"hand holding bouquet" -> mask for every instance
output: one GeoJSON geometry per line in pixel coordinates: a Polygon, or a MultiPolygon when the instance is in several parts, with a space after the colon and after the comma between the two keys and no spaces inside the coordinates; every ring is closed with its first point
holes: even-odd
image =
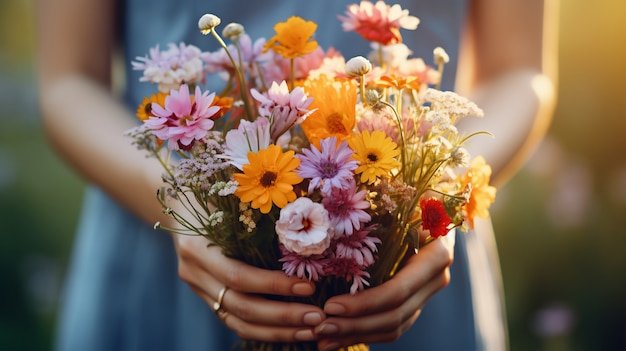
{"type": "MultiPolygon", "coordinates": [[[[200,30],[219,42],[222,49],[211,53],[183,43],[170,45],[165,51],[156,46],[148,56],[138,58],[133,67],[144,72],[142,80],[156,84],[159,90],[140,105],[136,113],[144,123],[129,132],[137,146],[162,162],[166,186],[157,193],[165,212],[174,217],[181,228],[164,228],[173,232],[205,236],[208,244],[221,247],[223,254],[258,267],[284,272],[316,283],[316,295],[299,301],[323,306],[328,297],[346,293],[355,294],[371,286],[381,285],[395,274],[407,256],[416,253],[420,247],[456,228],[468,230],[476,216],[486,217],[496,191],[488,183],[491,169],[480,156],[473,159],[462,145],[471,137],[484,131],[462,136],[454,125],[462,118],[482,116],[482,112],[474,103],[454,93],[439,90],[439,83],[447,57],[442,48],[435,48],[435,68],[427,66],[422,58],[408,58],[410,50],[402,43],[400,28],[414,30],[420,21],[399,7],[365,1],[349,6],[344,16],[340,16],[344,29],[354,31],[373,43],[371,56],[346,59],[334,50],[324,51],[313,38],[317,24],[295,16],[275,25],[276,35],[266,41],[263,37],[253,42],[239,23],[226,24],[221,36],[215,31],[221,20],[215,15],[203,15],[199,22],[200,30]],[[207,75],[216,74],[224,79],[224,88],[218,93],[201,89],[207,75]],[[171,201],[177,202],[185,211],[172,211],[171,201]]],[[[252,349],[297,349],[308,345],[272,345],[246,340],[242,347],[252,349]]]]}

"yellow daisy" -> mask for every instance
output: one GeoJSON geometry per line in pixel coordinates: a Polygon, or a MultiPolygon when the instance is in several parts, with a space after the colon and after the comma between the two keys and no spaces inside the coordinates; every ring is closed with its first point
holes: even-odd
{"type": "Polygon", "coordinates": [[[251,202],[251,207],[260,209],[261,212],[265,214],[269,213],[274,203],[278,208],[282,208],[297,198],[292,186],[303,181],[294,170],[300,165],[300,159],[294,157],[295,153],[291,150],[283,153],[281,147],[275,145],[271,145],[266,149],[261,150],[256,154],[252,152],[248,153],[249,164],[243,165],[243,173],[234,174],[234,178],[239,184],[235,194],[243,202],[251,202]]]}
{"type": "Polygon", "coordinates": [[[496,194],[496,188],[488,184],[491,176],[492,171],[490,167],[482,156],[477,156],[472,162],[469,170],[461,178],[462,187],[464,188],[469,184],[471,187],[471,192],[469,200],[464,206],[464,209],[471,228],[474,229],[474,217],[489,218],[489,209],[491,205],[495,200],[496,194]]]}
{"type": "Polygon", "coordinates": [[[377,178],[382,177],[389,176],[392,170],[400,167],[400,162],[396,159],[400,154],[400,150],[397,146],[397,144],[382,131],[373,131],[370,135],[370,131],[364,131],[360,134],[356,134],[348,140],[349,147],[354,151],[353,158],[359,162],[359,166],[355,171],[356,174],[361,174],[361,182],[371,184],[375,182],[377,178]]]}
{"type": "Polygon", "coordinates": [[[285,22],[279,22],[273,27],[277,34],[266,42],[263,51],[266,52],[271,48],[277,53],[286,58],[291,59],[313,52],[318,46],[317,40],[312,39],[314,33],[317,28],[317,24],[311,21],[307,21],[297,16],[292,16],[285,22]]]}
{"type": "Polygon", "coordinates": [[[313,102],[309,105],[308,109],[314,111],[301,125],[302,128],[307,138],[311,143],[320,148],[320,140],[329,137],[334,136],[340,141],[347,139],[351,134],[356,122],[355,115],[356,115],[357,89],[356,83],[352,80],[335,81],[327,76],[323,75],[318,78],[308,80],[304,82],[304,88],[308,96],[313,98],[313,102]]]}

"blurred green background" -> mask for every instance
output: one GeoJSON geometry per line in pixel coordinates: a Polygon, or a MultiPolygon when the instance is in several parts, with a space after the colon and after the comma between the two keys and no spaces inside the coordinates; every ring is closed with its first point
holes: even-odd
{"type": "MultiPolygon", "coordinates": [[[[626,230],[622,221],[626,216],[626,88],[626,3],[622,0],[562,0],[560,12],[560,78],[559,105],[548,137],[535,155],[505,188],[500,189],[492,214],[497,233],[504,280],[512,350],[626,350],[626,230]]],[[[50,150],[44,138],[38,115],[35,84],[33,3],[29,0],[1,0],[0,8],[0,241],[0,350],[49,350],[53,333],[56,303],[67,263],[84,183],[50,150]]]]}

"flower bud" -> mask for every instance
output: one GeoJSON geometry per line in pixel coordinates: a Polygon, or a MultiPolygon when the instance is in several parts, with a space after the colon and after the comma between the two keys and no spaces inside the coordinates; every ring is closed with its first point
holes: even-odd
{"type": "Polygon", "coordinates": [[[220,24],[221,23],[221,19],[215,15],[211,14],[205,14],[200,18],[198,22],[198,26],[202,34],[206,35],[207,34],[214,28],[220,24]]]}
{"type": "Polygon", "coordinates": [[[376,106],[380,101],[382,97],[381,96],[376,90],[372,89],[367,89],[365,93],[365,101],[368,105],[372,106],[376,106]]]}
{"type": "Polygon", "coordinates": [[[234,41],[240,38],[244,33],[244,28],[242,24],[236,23],[232,22],[234,23],[230,23],[223,29],[222,34],[223,37],[234,41]]]}
{"type": "Polygon", "coordinates": [[[371,71],[372,67],[370,61],[365,58],[361,56],[357,56],[352,58],[346,63],[345,67],[345,71],[348,76],[355,77],[363,76],[364,75],[371,71]]]}
{"type": "Polygon", "coordinates": [[[438,65],[445,64],[449,62],[449,57],[445,50],[440,47],[438,47],[433,50],[435,64],[438,65]]]}
{"type": "Polygon", "coordinates": [[[451,160],[453,165],[455,166],[462,167],[466,167],[470,165],[470,154],[465,148],[458,146],[452,150],[451,155],[451,160]]]}

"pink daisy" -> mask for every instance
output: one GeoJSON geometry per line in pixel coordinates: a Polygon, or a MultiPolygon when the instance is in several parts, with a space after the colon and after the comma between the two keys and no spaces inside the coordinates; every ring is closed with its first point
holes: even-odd
{"type": "Polygon", "coordinates": [[[358,167],[358,162],[351,159],[353,152],[348,146],[346,142],[341,142],[337,148],[337,140],[335,136],[320,141],[321,151],[314,146],[309,149],[302,149],[302,155],[299,156],[301,161],[298,171],[300,177],[310,179],[308,193],[319,187],[324,194],[330,195],[332,188],[346,189],[350,186],[349,182],[354,176],[353,171],[358,167]]]}
{"type": "Polygon", "coordinates": [[[362,223],[366,223],[370,221],[371,217],[365,210],[370,208],[370,202],[364,199],[368,190],[356,191],[356,183],[352,177],[347,188],[333,188],[331,192],[330,196],[325,197],[322,201],[330,216],[331,224],[335,231],[335,238],[344,235],[351,235],[360,228],[362,223]]]}
{"type": "Polygon", "coordinates": [[[371,265],[375,262],[374,253],[377,252],[377,244],[381,244],[381,240],[376,237],[372,237],[368,235],[373,227],[372,225],[368,227],[357,231],[353,235],[340,237],[336,241],[335,253],[337,258],[344,258],[351,259],[358,263],[362,267],[367,267],[371,265]]]}
{"type": "Polygon", "coordinates": [[[192,98],[189,93],[189,89],[187,85],[183,84],[178,91],[173,89],[165,100],[165,108],[155,103],[152,104],[152,113],[156,116],[150,118],[144,122],[148,127],[152,129],[154,135],[159,139],[168,141],[168,148],[172,150],[185,149],[190,149],[195,140],[200,140],[206,136],[208,131],[213,127],[214,122],[211,118],[220,110],[220,106],[211,106],[215,95],[213,92],[210,96],[208,91],[202,93],[198,86],[195,90],[195,96],[192,98]]]}
{"type": "Polygon", "coordinates": [[[349,5],[345,13],[347,17],[337,16],[341,20],[344,31],[354,31],[367,40],[377,42],[385,45],[403,42],[398,28],[401,28],[413,30],[417,28],[419,21],[418,17],[410,16],[408,10],[403,10],[400,5],[389,6],[383,1],[377,1],[375,5],[369,1],[362,1],[359,5],[355,4],[349,5]]]}
{"type": "Polygon", "coordinates": [[[288,250],[282,245],[279,246],[283,257],[278,260],[283,263],[282,270],[289,276],[295,276],[301,279],[307,279],[311,281],[319,281],[321,277],[325,277],[325,269],[327,258],[323,255],[318,254],[314,255],[304,256],[295,253],[288,250]]]}
{"type": "Polygon", "coordinates": [[[251,89],[251,94],[260,104],[258,109],[261,116],[268,117],[271,122],[271,139],[275,141],[284,133],[294,125],[302,122],[311,113],[307,108],[314,99],[307,97],[302,87],[296,87],[290,92],[286,82],[282,81],[281,85],[273,82],[269,90],[263,95],[255,89],[251,89]]]}
{"type": "Polygon", "coordinates": [[[329,259],[325,269],[325,275],[333,275],[342,278],[344,278],[348,281],[352,281],[349,293],[354,294],[365,289],[365,287],[370,285],[366,278],[370,278],[370,274],[360,265],[354,260],[350,258],[343,258],[335,257],[329,259]]]}

